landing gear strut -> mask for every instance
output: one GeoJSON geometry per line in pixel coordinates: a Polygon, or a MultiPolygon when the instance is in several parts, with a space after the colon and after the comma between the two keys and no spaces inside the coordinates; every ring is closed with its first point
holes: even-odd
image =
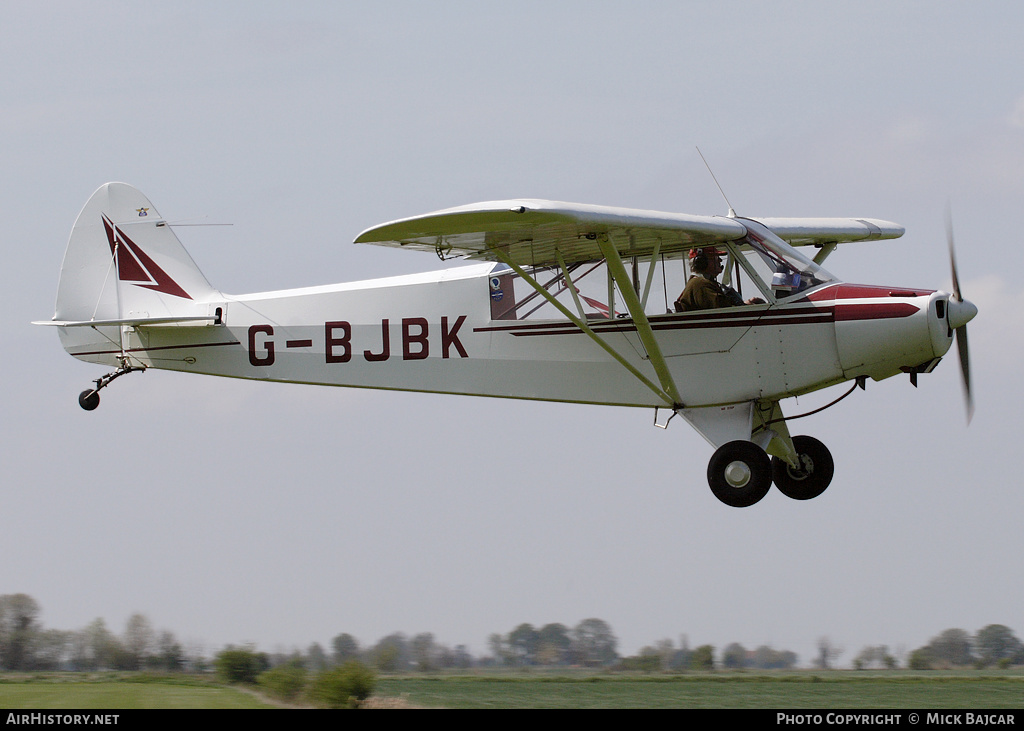
{"type": "Polygon", "coordinates": [[[801,467],[797,470],[780,458],[774,456],[771,461],[772,476],[777,487],[785,496],[798,500],[808,500],[819,496],[829,485],[834,475],[834,465],[832,457],[827,447],[815,438],[808,436],[794,436],[793,441],[801,467]]]}
{"type": "Polygon", "coordinates": [[[747,507],[756,503],[766,495],[772,485],[772,464],[766,452],[752,442],[741,440],[736,440],[723,445],[716,450],[710,461],[707,472],[709,484],[714,495],[725,504],[734,507],[747,507]]]}
{"type": "Polygon", "coordinates": [[[79,396],[78,401],[82,409],[89,411],[96,409],[100,402],[99,391],[111,383],[112,381],[121,376],[134,371],[143,371],[147,368],[143,366],[134,366],[129,364],[127,358],[121,358],[121,365],[116,371],[109,373],[94,381],[96,385],[95,388],[84,390],[79,396]]]}

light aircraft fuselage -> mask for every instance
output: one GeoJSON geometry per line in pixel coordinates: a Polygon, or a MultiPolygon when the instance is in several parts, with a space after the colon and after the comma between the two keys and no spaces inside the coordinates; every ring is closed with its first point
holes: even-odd
{"type": "MultiPolygon", "coordinates": [[[[238,296],[226,295],[206,303],[208,311],[222,308],[221,324],[204,327],[181,327],[171,324],[130,328],[125,348],[133,360],[146,367],[259,380],[643,407],[665,407],[659,398],[566,320],[521,321],[491,320],[491,265],[475,265],[418,275],[238,296]]],[[[687,408],[791,397],[864,375],[879,380],[942,356],[952,343],[945,322],[937,316],[934,303],[945,298],[938,292],[835,283],[792,303],[649,316],[650,323],[687,408]]],[[[117,325],[99,330],[61,329],[66,349],[80,359],[115,367],[121,354],[117,325]]],[[[646,364],[635,324],[627,317],[590,323],[593,330],[642,369],[646,364]]]]}

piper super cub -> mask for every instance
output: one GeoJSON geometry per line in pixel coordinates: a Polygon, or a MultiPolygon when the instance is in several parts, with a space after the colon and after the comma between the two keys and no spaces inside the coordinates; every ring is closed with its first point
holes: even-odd
{"type": "Polygon", "coordinates": [[[863,387],[866,380],[930,372],[956,339],[970,408],[966,326],[978,309],[962,297],[953,265],[953,292],[842,283],[820,265],[839,243],[898,238],[905,229],[890,222],[871,219],[752,218],[690,215],[525,199],[479,203],[386,223],[364,231],[354,241],[437,253],[443,259],[458,257],[484,263],[407,276],[244,295],[226,295],[211,286],[186,252],[170,225],[140,191],[124,183],[107,183],[91,196],[74,224],[63,260],[53,320],[66,352],[81,360],[115,367],[78,398],[83,409],[97,408],[100,390],[127,372],[153,368],[259,380],[640,407],[672,417],[680,415],[716,448],[706,472],[713,494],[728,505],[742,508],[758,502],[774,484],[788,497],[803,500],[821,495],[833,477],[833,459],[825,446],[810,436],[791,436],[780,401],[848,381],[863,387]],[[703,276],[726,297],[729,305],[705,309],[670,304],[692,265],[704,262],[703,276]],[[813,259],[798,248],[816,246],[813,259]]]}

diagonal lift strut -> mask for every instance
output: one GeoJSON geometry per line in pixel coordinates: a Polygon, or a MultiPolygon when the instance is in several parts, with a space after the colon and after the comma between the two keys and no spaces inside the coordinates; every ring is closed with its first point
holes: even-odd
{"type": "MultiPolygon", "coordinates": [[[[666,406],[676,409],[682,407],[678,395],[674,396],[651,381],[593,330],[585,321],[559,301],[502,250],[495,248],[493,252],[498,259],[510,267],[527,283],[582,331],[617,361],[664,402],[666,406]]],[[[619,268],[625,272],[619,259],[619,268]]],[[[651,330],[648,323],[647,330],[651,330]]],[[[675,393],[674,383],[672,389],[675,393]]],[[[637,299],[634,292],[633,298],[637,299]]]]}
{"type": "Polygon", "coordinates": [[[646,351],[664,392],[670,397],[674,409],[682,408],[683,404],[670,371],[655,337],[643,307],[617,250],[607,234],[602,234],[597,237],[598,244],[621,294],[628,311],[637,329],[637,333],[646,351]]]}

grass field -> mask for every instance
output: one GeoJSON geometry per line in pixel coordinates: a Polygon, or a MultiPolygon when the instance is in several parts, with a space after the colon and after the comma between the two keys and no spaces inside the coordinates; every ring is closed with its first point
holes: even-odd
{"type": "Polygon", "coordinates": [[[897,673],[866,676],[858,673],[839,672],[819,674],[742,675],[738,674],[631,677],[613,676],[528,678],[502,677],[408,677],[380,678],[376,693],[405,699],[410,706],[458,708],[624,708],[865,709],[992,708],[1019,709],[1024,707],[1024,678],[1020,676],[967,675],[901,676],[897,673]]]}
{"type": "Polygon", "coordinates": [[[0,680],[0,708],[9,709],[252,709],[273,707],[252,694],[238,688],[226,687],[199,679],[183,678],[154,678],[147,676],[125,677],[125,674],[77,677],[73,674],[49,674],[37,676],[8,676],[0,680]]]}
{"type": "MultiPolygon", "coordinates": [[[[502,708],[731,708],[754,709],[1016,709],[1024,708],[1024,675],[1017,673],[998,674],[981,672],[910,674],[904,672],[874,673],[835,671],[824,673],[801,672],[772,674],[727,673],[647,676],[568,674],[552,675],[507,673],[455,676],[439,675],[382,676],[376,687],[377,707],[502,708]]],[[[80,676],[74,674],[12,675],[0,678],[0,709],[82,709],[273,708],[242,689],[221,686],[202,677],[111,674],[80,676]]]]}

